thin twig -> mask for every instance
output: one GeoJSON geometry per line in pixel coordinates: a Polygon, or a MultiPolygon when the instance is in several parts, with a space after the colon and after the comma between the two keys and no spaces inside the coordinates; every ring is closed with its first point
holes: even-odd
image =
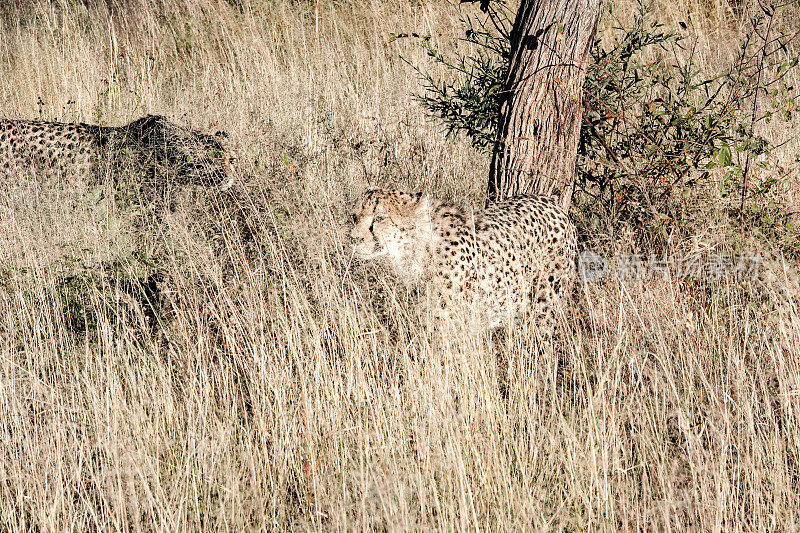
{"type": "MultiPolygon", "coordinates": [[[[766,57],[767,47],[767,42],[774,20],[774,10],[770,13],[759,3],[760,7],[769,18],[769,22],[764,39],[765,43],[762,49],[762,56],[758,66],[758,70],[755,89],[753,96],[753,101],[751,113],[751,122],[748,134],[751,139],[754,134],[755,118],[757,109],[759,89],[761,81],[761,77],[764,69],[764,62],[766,57]]],[[[749,171],[751,150],[748,150],[746,154],[745,165],[743,172],[743,178],[740,208],[740,215],[743,213],[749,177],[749,171]]]]}

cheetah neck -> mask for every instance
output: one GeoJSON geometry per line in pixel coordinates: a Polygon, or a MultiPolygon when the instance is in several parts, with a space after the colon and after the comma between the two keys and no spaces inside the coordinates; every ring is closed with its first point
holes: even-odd
{"type": "Polygon", "coordinates": [[[426,269],[431,263],[433,256],[433,242],[435,238],[434,225],[432,221],[432,215],[435,205],[426,204],[421,208],[417,209],[413,217],[407,220],[408,224],[406,238],[399,242],[394,249],[390,249],[388,254],[401,280],[410,285],[425,279],[426,269]]]}
{"type": "Polygon", "coordinates": [[[389,255],[397,272],[405,283],[410,284],[426,280],[433,275],[432,267],[436,264],[436,249],[440,246],[448,232],[454,236],[466,223],[464,213],[456,207],[445,203],[431,200],[429,204],[417,211],[411,225],[413,229],[408,233],[408,237],[393,250],[390,250],[389,255]]]}
{"type": "Polygon", "coordinates": [[[444,243],[449,240],[448,235],[453,236],[460,234],[467,224],[465,215],[463,211],[457,207],[447,203],[439,203],[431,208],[431,213],[428,221],[426,238],[424,240],[426,246],[424,256],[425,266],[429,269],[435,263],[437,250],[444,243]]]}
{"type": "Polygon", "coordinates": [[[467,225],[467,218],[463,210],[450,204],[442,203],[432,210],[431,222],[431,231],[433,239],[435,239],[437,244],[442,241],[444,237],[447,233],[455,234],[467,225]]]}

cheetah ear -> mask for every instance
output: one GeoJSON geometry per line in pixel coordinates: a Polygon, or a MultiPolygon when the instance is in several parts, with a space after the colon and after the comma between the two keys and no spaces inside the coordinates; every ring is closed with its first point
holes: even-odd
{"type": "Polygon", "coordinates": [[[413,200],[409,203],[409,213],[420,216],[428,216],[430,211],[430,206],[429,195],[419,192],[412,195],[413,200]]]}

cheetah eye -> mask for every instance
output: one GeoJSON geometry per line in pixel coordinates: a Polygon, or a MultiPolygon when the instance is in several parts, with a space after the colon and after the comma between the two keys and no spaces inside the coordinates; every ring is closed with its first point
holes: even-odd
{"type": "Polygon", "coordinates": [[[352,214],[350,218],[351,218],[351,222],[355,225],[357,225],[358,221],[358,216],[354,214],[352,214]]]}

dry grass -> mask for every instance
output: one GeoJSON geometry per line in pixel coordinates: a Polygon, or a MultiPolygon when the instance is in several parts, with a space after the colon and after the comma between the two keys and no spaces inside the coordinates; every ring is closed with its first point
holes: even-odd
{"type": "MultiPolygon", "coordinates": [[[[151,111],[199,128],[226,129],[238,145],[245,172],[232,193],[220,196],[200,190],[176,191],[168,207],[132,209],[101,191],[77,191],[35,176],[6,183],[0,192],[0,526],[7,530],[482,529],[602,529],[797,530],[800,526],[800,327],[795,268],[789,265],[758,283],[612,280],[585,286],[564,324],[565,347],[559,361],[536,355],[528,330],[474,339],[440,332],[415,312],[415,295],[397,287],[391,275],[352,261],[344,230],[346,202],[367,184],[395,183],[473,201],[480,198],[487,165],[463,141],[446,141],[408,97],[419,84],[398,54],[422,62],[422,52],[406,39],[388,43],[389,32],[435,33],[445,47],[456,34],[456,11],[440,3],[255,2],[241,11],[225,3],[141,1],[82,5],[64,0],[0,8],[6,18],[0,43],[0,115],[121,123],[151,111]]],[[[728,4],[703,2],[694,7],[709,18],[728,15],[728,4]]]]}

